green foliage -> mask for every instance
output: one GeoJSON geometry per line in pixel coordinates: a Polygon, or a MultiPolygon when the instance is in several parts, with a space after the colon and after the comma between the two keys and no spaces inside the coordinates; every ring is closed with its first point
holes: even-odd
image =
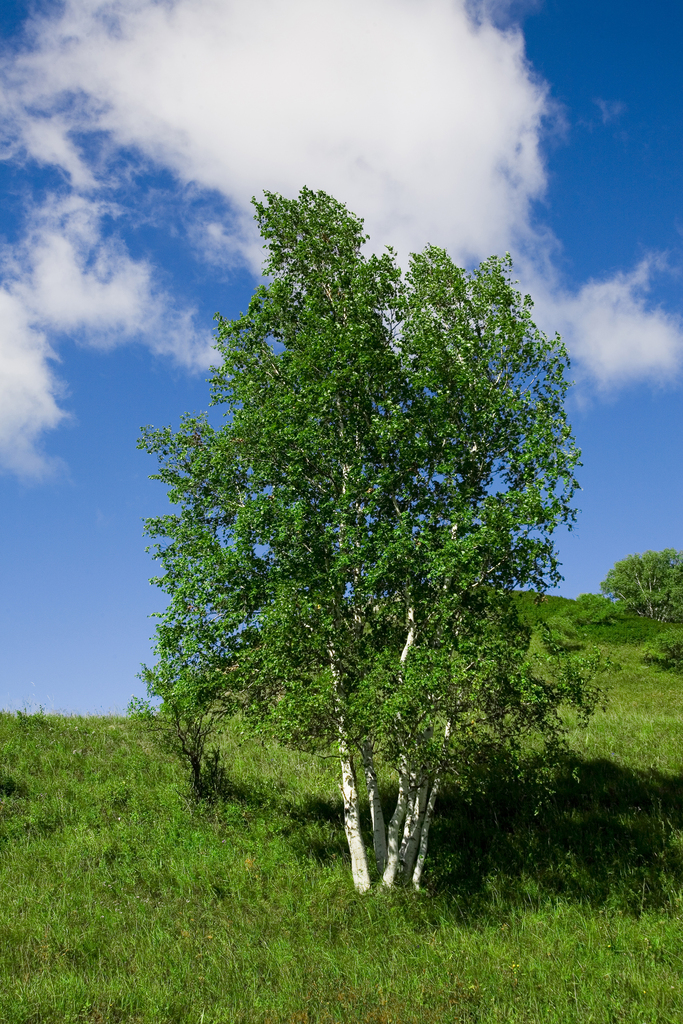
{"type": "Polygon", "coordinates": [[[601,585],[602,592],[608,597],[620,600],[632,612],[663,622],[683,621],[683,551],[666,549],[660,552],[647,551],[642,554],[633,554],[615,564],[601,585]]]}
{"type": "Polygon", "coordinates": [[[669,669],[679,672],[683,672],[683,629],[669,628],[658,633],[656,637],[645,646],[644,655],[646,661],[665,669],[669,669]]]}
{"type": "Polygon", "coordinates": [[[605,700],[603,692],[595,683],[595,679],[613,667],[609,659],[596,647],[586,651],[583,644],[567,642],[567,634],[564,629],[558,630],[555,624],[558,620],[551,620],[539,625],[539,634],[546,662],[549,667],[549,677],[561,696],[556,697],[553,703],[558,707],[571,707],[578,720],[587,724],[596,707],[605,700]]]}
{"type": "Polygon", "coordinates": [[[531,299],[514,291],[510,259],[489,258],[470,274],[454,265],[444,250],[431,246],[413,256],[403,276],[392,252],[365,257],[362,221],[331,197],[304,189],[295,201],[270,193],[253,206],[266,249],[266,283],[257,289],[245,314],[233,321],[218,316],[217,348],[222,361],[211,373],[212,402],[225,406],[226,425],[216,430],[203,417],[184,418],[179,431],[146,429],[139,445],[159,458],[159,478],[179,512],[147,521],[164,574],[155,580],[170,598],[157,630],[157,651],[166,687],[163,700],[172,699],[175,686],[220,679],[228,706],[284,741],[322,751],[336,737],[350,761],[369,745],[414,777],[454,767],[501,742],[513,748],[525,731],[546,732],[552,747],[561,728],[558,701],[568,699],[588,709],[593,698],[578,686],[555,685],[534,675],[525,657],[529,634],[517,621],[507,595],[514,586],[544,587],[560,580],[552,533],[573,521],[574,469],[579,457],[564,411],[568,359],[559,338],[548,340],[533,324],[531,299]]]}
{"type": "Polygon", "coordinates": [[[224,719],[236,710],[235,705],[230,702],[222,674],[209,671],[201,673],[193,667],[174,672],[173,667],[162,663],[155,670],[144,666],[140,677],[146,682],[148,699],[134,697],[128,707],[128,715],[146,727],[164,749],[185,760],[190,769],[191,786],[195,799],[215,799],[227,786],[227,773],[216,744],[210,745],[224,719]]]}
{"type": "Polygon", "coordinates": [[[623,618],[623,608],[603,596],[595,594],[581,594],[574,603],[570,614],[574,622],[578,625],[610,625],[615,624],[623,618]]]}
{"type": "Polygon", "coordinates": [[[551,620],[561,620],[579,627],[594,625],[613,625],[624,620],[624,611],[623,606],[599,595],[591,594],[582,594],[575,600],[552,595],[539,595],[530,590],[514,594],[517,608],[522,620],[530,625],[534,625],[551,620]]]}
{"type": "Polygon", "coordinates": [[[570,599],[552,595],[540,595],[527,591],[514,594],[516,606],[523,622],[531,626],[537,626],[541,623],[550,623],[558,633],[564,633],[570,646],[579,649],[587,644],[632,645],[637,646],[654,639],[662,631],[662,625],[655,620],[640,616],[627,610],[621,602],[612,602],[594,595],[583,595],[575,601],[570,599]],[[586,596],[590,597],[592,609],[587,614],[584,600],[586,596]],[[609,605],[611,613],[604,614],[605,605],[609,605]],[[594,598],[603,603],[593,603],[594,598]]]}

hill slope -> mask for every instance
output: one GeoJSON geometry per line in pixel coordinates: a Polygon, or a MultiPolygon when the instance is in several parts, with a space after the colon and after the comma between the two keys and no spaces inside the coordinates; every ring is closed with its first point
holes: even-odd
{"type": "MultiPolygon", "coordinates": [[[[187,799],[185,770],[157,749],[139,725],[126,719],[0,714],[0,1023],[62,1022],[301,1022],[422,1022],[672,1022],[683,1020],[683,676],[644,664],[642,644],[661,626],[642,620],[622,620],[616,625],[574,625],[570,643],[598,643],[618,666],[606,678],[610,701],[585,732],[572,733],[572,753],[551,803],[536,815],[534,801],[491,776],[485,791],[466,802],[455,792],[446,793],[433,832],[424,893],[374,891],[362,898],[354,892],[348,870],[335,763],[248,741],[235,728],[223,738],[231,777],[225,799],[199,809],[187,799]]],[[[554,599],[525,609],[530,618],[572,618],[573,610],[554,599]]]]}

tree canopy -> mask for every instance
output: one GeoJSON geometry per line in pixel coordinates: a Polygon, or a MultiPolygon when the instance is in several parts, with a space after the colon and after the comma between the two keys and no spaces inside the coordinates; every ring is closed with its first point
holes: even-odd
{"type": "Polygon", "coordinates": [[[633,554],[618,562],[610,570],[601,585],[602,594],[612,599],[622,601],[627,609],[641,615],[664,622],[683,621],[683,551],[666,549],[659,552],[649,550],[641,554],[633,554]]]}
{"type": "Polygon", "coordinates": [[[225,425],[215,429],[204,416],[184,418],[179,430],[146,428],[139,444],[159,458],[159,473],[179,511],[146,522],[164,572],[156,581],[171,599],[156,631],[164,698],[197,693],[197,708],[228,698],[254,724],[282,741],[317,751],[337,744],[345,823],[355,885],[362,891],[372,884],[360,818],[359,777],[365,781],[372,819],[376,868],[388,886],[399,876],[420,883],[435,802],[444,772],[456,775],[500,745],[517,752],[529,731],[556,743],[561,727],[558,709],[564,701],[589,709],[585,674],[575,668],[544,676],[530,669],[529,632],[518,620],[509,596],[515,587],[543,590],[560,579],[553,532],[574,522],[575,469],[579,456],[564,410],[568,358],[559,338],[547,339],[532,322],[532,301],[514,290],[509,257],[488,259],[470,273],[455,266],[445,251],[430,245],[401,272],[393,252],[366,256],[363,222],[326,193],[305,189],[293,201],[271,192],[253,206],[266,249],[265,282],[256,289],[245,314],[232,321],[217,315],[218,364],[211,374],[212,401],[225,407],[225,425]],[[386,824],[375,765],[378,754],[397,772],[398,800],[386,824]]]}

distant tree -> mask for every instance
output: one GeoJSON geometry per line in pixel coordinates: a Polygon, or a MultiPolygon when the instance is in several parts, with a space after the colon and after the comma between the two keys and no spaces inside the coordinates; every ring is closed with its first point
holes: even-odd
{"type": "Polygon", "coordinates": [[[226,405],[226,423],[216,430],[204,417],[186,417],[179,430],[146,428],[139,445],[160,459],[158,475],[180,512],[147,520],[164,573],[155,581],[171,598],[156,633],[163,679],[222,679],[226,694],[260,728],[285,742],[316,751],[337,744],[345,825],[355,886],[367,890],[371,879],[361,825],[358,770],[365,778],[372,820],[376,866],[387,886],[401,876],[419,885],[436,798],[445,773],[458,773],[502,746],[519,751],[529,730],[555,748],[562,727],[558,709],[564,701],[589,711],[588,672],[567,662],[553,677],[532,672],[527,661],[529,631],[520,624],[509,595],[515,587],[543,588],[560,580],[552,533],[562,524],[572,526],[577,452],[564,411],[567,359],[559,339],[548,340],[531,321],[531,301],[513,290],[510,259],[490,258],[469,275],[434,246],[413,257],[404,278],[391,252],[365,257],[362,222],[330,196],[304,189],[295,201],[271,193],[253,206],[267,248],[266,283],[257,288],[246,313],[234,321],[217,316],[220,365],[211,372],[213,402],[226,405]],[[377,754],[396,768],[398,799],[387,825],[377,779],[377,754]]]}
{"type": "Polygon", "coordinates": [[[683,551],[667,549],[660,552],[647,551],[642,554],[633,554],[616,563],[600,586],[604,596],[622,601],[628,610],[662,622],[683,621],[683,551]]]}

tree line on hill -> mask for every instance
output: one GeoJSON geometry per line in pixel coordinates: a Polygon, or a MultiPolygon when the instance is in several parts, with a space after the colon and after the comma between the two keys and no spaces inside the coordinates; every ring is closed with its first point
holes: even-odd
{"type": "Polygon", "coordinates": [[[372,885],[371,861],[384,885],[420,884],[439,790],[446,778],[461,784],[493,759],[504,759],[511,773],[533,770],[539,780],[548,779],[563,750],[563,708],[573,707],[586,722],[598,702],[599,655],[568,650],[548,633],[541,647],[531,645],[531,629],[519,617],[513,591],[531,588],[541,593],[561,580],[553,537],[559,527],[572,528],[578,452],[565,412],[568,359],[559,337],[547,339],[533,324],[531,299],[514,291],[510,259],[489,258],[470,274],[454,265],[444,250],[429,245],[402,274],[393,251],[366,256],[362,221],[329,195],[304,189],[294,201],[269,192],[253,206],[266,249],[265,278],[239,319],[216,317],[219,364],[211,370],[211,401],[225,407],[225,423],[216,429],[205,416],[186,416],[178,430],[145,428],[139,445],[159,459],[157,475],[178,510],[146,521],[162,571],[155,581],[170,598],[156,631],[157,665],[143,671],[150,700],[132,702],[131,711],[170,733],[190,765],[198,795],[224,770],[213,737],[226,717],[239,715],[244,725],[273,740],[326,756],[335,745],[353,880],[359,892],[372,885]],[[379,763],[393,770],[398,792],[387,817],[378,779],[379,763]],[[367,792],[372,828],[372,852],[367,850],[361,820],[361,787],[367,792]]]}

